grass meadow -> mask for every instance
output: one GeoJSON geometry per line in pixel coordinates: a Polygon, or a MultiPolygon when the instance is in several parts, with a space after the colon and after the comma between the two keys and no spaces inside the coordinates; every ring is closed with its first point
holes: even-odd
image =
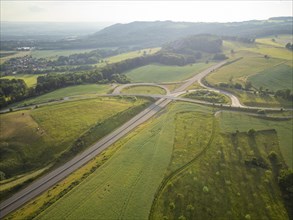
{"type": "Polygon", "coordinates": [[[292,66],[284,64],[280,64],[271,68],[258,73],[258,74],[248,77],[249,81],[253,82],[253,86],[257,88],[263,87],[263,89],[268,89],[274,91],[281,89],[292,89],[293,81],[293,70],[292,66]]]}
{"type": "MultiPolygon", "coordinates": [[[[252,44],[247,44],[236,42],[224,41],[224,50],[226,54],[231,57],[231,61],[234,61],[222,67],[206,77],[207,82],[212,85],[216,86],[220,83],[234,84],[239,83],[244,87],[246,82],[250,81],[255,89],[263,88],[263,90],[274,91],[281,89],[292,89],[292,76],[293,72],[292,65],[293,53],[285,48],[285,45],[292,36],[286,35],[281,35],[276,38],[274,35],[275,42],[272,41],[272,38],[266,38],[256,39],[256,43],[252,44]],[[230,53],[230,49],[234,51],[234,54],[230,53]],[[268,58],[263,57],[267,54],[268,58]]],[[[241,102],[246,105],[255,106],[292,107],[292,102],[283,100],[281,98],[277,98],[268,95],[262,96],[233,89],[229,89],[239,97],[241,102]]]]}
{"type": "Polygon", "coordinates": [[[171,220],[176,219],[289,219],[283,203],[277,183],[275,180],[275,174],[273,167],[267,157],[269,152],[273,150],[278,153],[278,140],[274,131],[260,131],[251,136],[246,133],[221,134],[218,130],[215,134],[214,140],[203,154],[194,161],[180,173],[169,180],[157,199],[150,219],[167,219],[171,220]],[[265,169],[255,166],[249,166],[244,163],[245,159],[249,161],[252,157],[262,158],[269,168],[265,169]]]}
{"type": "Polygon", "coordinates": [[[175,102],[157,116],[140,126],[113,145],[94,160],[39,197],[35,199],[18,211],[11,215],[11,218],[58,219],[149,219],[208,219],[220,216],[224,219],[261,219],[265,217],[269,219],[288,219],[287,214],[280,196],[280,192],[275,181],[276,171],[267,156],[272,150],[277,153],[279,162],[285,167],[281,152],[285,154],[282,144],[288,141],[288,134],[292,133],[292,125],[290,121],[270,121],[236,113],[223,112],[214,117],[212,108],[187,103],[175,102]],[[254,157],[265,162],[266,168],[255,166],[245,165],[244,160],[250,161],[254,157]],[[262,130],[249,135],[247,131],[252,128],[262,130]]]}
{"type": "Polygon", "coordinates": [[[234,94],[240,99],[241,103],[248,106],[267,107],[292,108],[293,106],[291,105],[293,105],[291,101],[288,101],[278,97],[279,98],[277,98],[272,95],[265,95],[255,94],[251,92],[248,92],[241,90],[226,89],[229,91],[234,94]]]}
{"type": "MultiPolygon", "coordinates": [[[[217,84],[221,82],[228,83],[232,82],[233,83],[240,83],[244,85],[248,77],[272,68],[284,62],[283,60],[270,58],[272,59],[266,59],[263,57],[245,57],[235,62],[228,65],[226,65],[219,69],[215,71],[211,74],[206,77],[206,79],[209,83],[213,85],[217,84]]],[[[254,85],[254,83],[252,80],[252,84],[254,85]]]]}
{"type": "Polygon", "coordinates": [[[199,90],[191,92],[185,94],[181,97],[188,98],[198,100],[200,100],[214,103],[227,104],[231,104],[231,102],[230,98],[222,94],[216,92],[205,90],[199,90]]]}
{"type": "Polygon", "coordinates": [[[58,100],[62,99],[66,97],[81,96],[93,94],[105,94],[109,93],[112,89],[110,85],[106,84],[105,85],[93,84],[89,84],[85,85],[82,85],[72,86],[64,88],[58,89],[49,93],[22,101],[14,104],[10,106],[16,107],[35,104],[58,100]]]}
{"type": "Polygon", "coordinates": [[[166,91],[163,89],[159,87],[155,86],[131,86],[126,88],[121,91],[122,94],[162,94],[160,95],[166,94],[166,91]]]}
{"type": "Polygon", "coordinates": [[[293,143],[292,138],[293,127],[293,123],[292,119],[290,120],[273,120],[263,119],[243,114],[239,113],[227,112],[221,112],[219,115],[220,127],[223,132],[234,132],[238,130],[243,132],[253,128],[253,129],[257,130],[274,129],[277,131],[278,140],[283,157],[286,163],[289,167],[293,168],[293,152],[292,147],[293,143]]]}
{"type": "Polygon", "coordinates": [[[91,51],[94,49],[76,49],[72,50],[33,50],[30,55],[34,58],[38,59],[41,58],[45,58],[51,60],[55,60],[60,56],[68,56],[73,54],[82,53],[86,53],[91,51]]]}
{"type": "Polygon", "coordinates": [[[134,69],[125,73],[128,78],[133,82],[148,82],[153,83],[172,82],[185,80],[189,78],[207,68],[213,64],[214,63],[195,63],[195,64],[183,66],[170,66],[155,64],[148,65],[134,69]]]}
{"type": "Polygon", "coordinates": [[[38,77],[44,75],[42,74],[16,74],[18,75],[8,76],[2,77],[2,79],[23,79],[27,86],[30,87],[35,87],[37,83],[37,79],[38,77]]]}
{"type": "Polygon", "coordinates": [[[12,58],[22,57],[28,55],[30,55],[30,51],[10,51],[11,55],[7,56],[2,56],[4,55],[2,54],[6,55],[5,54],[6,51],[0,51],[1,56],[0,59],[0,64],[1,64],[8,60],[12,58]],[[16,53],[13,53],[14,52],[16,53]]]}
{"type": "Polygon", "coordinates": [[[136,58],[137,57],[144,56],[144,54],[148,55],[153,54],[157,52],[162,48],[158,47],[156,48],[147,48],[139,50],[133,51],[128,52],[113,56],[104,58],[103,60],[104,61],[97,64],[96,65],[97,67],[101,67],[106,65],[106,63],[110,63],[108,64],[119,62],[128,59],[136,58]]]}
{"type": "Polygon", "coordinates": [[[36,109],[13,112],[11,113],[1,114],[1,134],[0,138],[1,144],[0,146],[1,156],[0,170],[4,172],[7,178],[36,169],[46,166],[60,156],[63,152],[70,151],[71,147],[77,139],[89,132],[95,133],[94,137],[88,138],[84,140],[86,142],[95,141],[114,129],[123,123],[135,114],[142,109],[134,111],[135,107],[143,106],[147,101],[140,99],[136,101],[126,99],[108,98],[100,98],[96,99],[90,99],[63,103],[45,106],[36,109]],[[110,120],[115,118],[115,123],[110,120]],[[129,114],[123,115],[124,112],[129,114]]]}

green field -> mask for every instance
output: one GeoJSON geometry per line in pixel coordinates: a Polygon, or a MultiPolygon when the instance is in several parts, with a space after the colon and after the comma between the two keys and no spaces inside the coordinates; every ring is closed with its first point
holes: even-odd
{"type": "Polygon", "coordinates": [[[134,69],[125,73],[126,75],[131,81],[136,82],[154,82],[158,83],[163,82],[170,82],[186,80],[187,79],[207,68],[212,65],[214,64],[212,63],[207,64],[205,63],[196,63],[192,65],[180,66],[170,66],[155,64],[148,65],[134,69]]]}
{"type": "Polygon", "coordinates": [[[213,103],[228,104],[232,103],[231,102],[230,98],[222,94],[216,92],[205,90],[197,90],[183,95],[184,98],[188,98],[192,99],[205,101],[213,103]]]}
{"type": "Polygon", "coordinates": [[[122,94],[163,94],[161,95],[166,94],[166,91],[163,89],[159,87],[155,86],[131,86],[126,88],[121,91],[122,94]]]}
{"type": "Polygon", "coordinates": [[[226,65],[206,77],[206,79],[209,83],[213,85],[217,84],[221,82],[228,83],[241,83],[243,86],[249,76],[254,75],[258,73],[263,71],[268,70],[284,62],[283,60],[270,58],[272,59],[266,59],[262,57],[244,57],[244,58],[237,61],[228,65],[226,65]]]}
{"type": "MultiPolygon", "coordinates": [[[[230,53],[231,48],[235,51],[235,55],[230,55],[232,62],[222,67],[206,77],[208,83],[214,86],[219,86],[219,83],[225,83],[233,87],[236,83],[240,83],[244,87],[247,81],[251,82],[254,90],[258,90],[261,86],[263,90],[274,91],[281,89],[292,89],[293,82],[292,77],[293,65],[292,67],[293,52],[282,47],[272,44],[268,38],[264,38],[259,40],[257,39],[255,44],[245,44],[237,42],[224,41],[224,46],[226,53],[230,53]],[[269,58],[265,58],[264,55],[268,55],[269,58]]],[[[231,88],[227,89],[239,97],[240,100],[243,104],[251,106],[276,107],[292,107],[292,102],[288,101],[268,95],[260,95],[238,90],[231,88]]],[[[278,42],[283,44],[288,41],[289,37],[287,35],[278,37],[278,42]]]]}
{"type": "Polygon", "coordinates": [[[77,49],[73,50],[35,50],[31,51],[31,56],[38,59],[40,58],[44,58],[52,60],[56,60],[59,56],[68,56],[74,54],[80,53],[84,53],[92,51],[94,49],[77,49]]]}
{"type": "Polygon", "coordinates": [[[292,139],[293,125],[293,120],[269,120],[261,119],[256,117],[245,115],[240,113],[222,112],[219,116],[220,124],[222,132],[235,132],[236,130],[243,131],[247,131],[252,128],[256,130],[273,129],[277,130],[277,135],[279,139],[280,148],[286,163],[289,167],[293,168],[293,148],[292,150],[293,143],[292,139]]]}
{"type": "Polygon", "coordinates": [[[83,137],[85,138],[84,143],[90,144],[123,123],[143,108],[147,101],[138,98],[136,102],[130,99],[102,98],[90,99],[63,103],[52,105],[44,106],[37,109],[14,112],[1,115],[1,125],[0,148],[1,154],[0,170],[6,174],[6,177],[11,177],[16,175],[22,173],[45,166],[59,156],[63,152],[71,150],[71,146],[74,146],[76,139],[83,137]],[[111,122],[112,118],[115,122],[111,122]]]}
{"type": "MultiPolygon", "coordinates": [[[[117,152],[87,177],[79,180],[84,174],[74,174],[78,183],[62,197],[54,200],[54,196],[62,192],[62,186],[75,180],[73,176],[69,177],[55,187],[48,191],[15,214],[15,217],[34,216],[35,219],[76,219],[81,217],[85,219],[148,219],[151,210],[151,219],[208,219],[212,216],[216,217],[221,216],[225,219],[261,219],[264,215],[269,219],[287,219],[288,217],[281,198],[279,189],[275,181],[276,171],[267,156],[272,150],[277,153],[279,162],[283,163],[279,147],[279,140],[283,155],[290,153],[290,149],[284,152],[283,144],[291,145],[289,138],[292,133],[292,121],[270,121],[256,118],[238,113],[219,113],[215,119],[211,108],[188,103],[176,102],[168,107],[162,114],[141,125],[110,148],[117,152]],[[264,169],[258,166],[246,165],[245,161],[251,161],[254,156],[265,164],[269,168],[264,169]],[[247,131],[252,128],[259,129],[268,131],[259,131],[248,136],[247,131]],[[41,207],[41,211],[34,208],[34,203],[41,207]],[[54,202],[46,206],[52,197],[54,202]],[[273,130],[266,129],[276,129],[277,133],[273,130]],[[238,128],[239,132],[235,133],[238,128]]],[[[82,169],[91,170],[89,165],[82,169]]]]}
{"type": "Polygon", "coordinates": [[[263,89],[269,89],[270,91],[274,91],[284,89],[292,89],[293,81],[293,67],[285,64],[281,64],[268,69],[267,69],[255,75],[249,76],[248,80],[252,82],[254,87],[258,88],[263,87],[263,89]]]}
{"type": "Polygon", "coordinates": [[[36,86],[37,82],[37,78],[38,76],[42,76],[44,74],[16,74],[18,75],[8,76],[2,77],[2,79],[23,79],[28,87],[32,87],[36,86]]]}
{"type": "MultiPolygon", "coordinates": [[[[29,51],[10,51],[10,53],[15,52],[15,53],[8,56],[4,56],[0,57],[0,64],[4,63],[7,59],[8,60],[12,58],[21,57],[28,55],[30,55],[31,52],[29,51]]],[[[6,51],[0,51],[1,54],[5,54],[6,51]]]]}
{"type": "MultiPolygon", "coordinates": [[[[216,131],[212,142],[208,147],[206,151],[189,164],[186,168],[170,179],[158,196],[150,219],[240,219],[289,219],[283,203],[275,177],[278,173],[275,170],[275,164],[271,163],[267,157],[269,152],[274,151],[280,155],[278,147],[277,137],[273,131],[258,132],[250,136],[246,133],[228,134],[221,134],[216,131]],[[254,157],[263,162],[263,163],[270,168],[264,169],[260,166],[248,165],[254,157]]],[[[281,157],[279,160],[282,163],[281,157]]]]}
{"type": "Polygon", "coordinates": [[[84,85],[72,86],[56,90],[52,92],[39,96],[22,101],[18,103],[13,104],[12,106],[15,107],[27,105],[43,103],[45,102],[62,99],[66,97],[79,96],[93,94],[106,94],[111,91],[111,86],[107,84],[103,85],[95,84],[87,84],[89,85],[84,85]]]}
{"type": "Polygon", "coordinates": [[[279,36],[275,36],[260,38],[256,39],[256,42],[259,43],[273,46],[277,47],[281,47],[284,48],[287,43],[292,43],[292,35],[277,35],[279,36]]]}
{"type": "Polygon", "coordinates": [[[147,48],[140,50],[133,51],[109,57],[104,58],[103,60],[104,61],[97,64],[96,65],[97,67],[101,67],[106,65],[106,63],[110,63],[108,64],[119,62],[127,59],[131,59],[137,57],[143,56],[144,54],[148,55],[153,54],[157,52],[162,48],[158,47],[156,48],[147,48]]]}
{"type": "Polygon", "coordinates": [[[242,90],[235,90],[228,88],[230,89],[226,89],[238,97],[242,104],[249,106],[264,107],[284,108],[291,108],[293,107],[293,103],[291,101],[285,100],[281,98],[268,94],[267,95],[255,94],[253,92],[249,92],[242,90]]]}
{"type": "MultiPolygon", "coordinates": [[[[174,119],[179,123],[178,113],[186,111],[199,111],[201,115],[207,108],[181,103],[169,108],[167,113],[146,123],[124,138],[116,144],[119,148],[118,152],[79,185],[39,215],[36,219],[54,219],[58,218],[67,219],[75,219],[82,215],[86,219],[92,218],[105,219],[147,219],[155,192],[160,183],[170,161],[174,142],[182,133],[177,133],[184,129],[185,121],[180,123],[180,128],[175,126],[174,119]]],[[[191,117],[192,122],[189,121],[187,128],[196,128],[200,136],[202,125],[196,122],[200,116],[193,118],[192,113],[187,120],[191,117]]],[[[189,144],[191,149],[199,145],[194,137],[189,137],[186,139],[180,139],[184,145],[189,144]],[[191,141],[193,142],[190,146],[191,141]]],[[[190,130],[188,136],[192,136],[193,131],[190,130]]],[[[185,154],[188,152],[178,152],[175,154],[185,154]]],[[[211,125],[203,125],[208,128],[211,125]]],[[[208,134],[210,129],[207,129],[208,134]]],[[[206,140],[202,139],[203,143],[206,140]]]]}

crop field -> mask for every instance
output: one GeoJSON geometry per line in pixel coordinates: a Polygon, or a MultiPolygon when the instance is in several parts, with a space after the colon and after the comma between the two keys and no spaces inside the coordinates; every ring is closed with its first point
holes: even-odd
{"type": "Polygon", "coordinates": [[[154,64],[148,65],[134,69],[130,71],[125,73],[126,75],[131,81],[136,82],[149,82],[153,83],[154,82],[158,83],[165,82],[172,82],[185,80],[189,78],[207,68],[213,64],[214,63],[195,63],[197,64],[182,66],[170,66],[154,64]]]}
{"type": "Polygon", "coordinates": [[[275,120],[263,119],[239,113],[226,112],[222,112],[218,115],[220,123],[221,131],[226,132],[234,132],[237,130],[242,131],[247,131],[250,129],[260,130],[271,129],[275,129],[277,133],[279,139],[280,149],[282,153],[284,159],[286,163],[289,167],[293,168],[293,151],[292,147],[293,143],[292,138],[293,127],[293,123],[292,119],[290,120],[275,120]]]}
{"type": "Polygon", "coordinates": [[[261,45],[257,44],[259,45],[255,48],[248,48],[247,50],[252,52],[257,53],[264,55],[267,55],[271,57],[281,59],[288,60],[292,60],[292,54],[293,52],[285,48],[273,47],[269,47],[265,45],[261,45]]]}
{"type": "Polygon", "coordinates": [[[111,86],[109,85],[87,84],[89,85],[82,85],[72,86],[56,90],[52,92],[33,98],[28,99],[18,103],[14,104],[13,107],[28,105],[42,103],[54,100],[59,100],[63,98],[68,97],[83,95],[94,94],[106,94],[111,91],[111,86]]]}
{"type": "Polygon", "coordinates": [[[272,59],[266,59],[262,57],[244,57],[244,58],[237,61],[231,64],[224,66],[206,77],[207,81],[211,84],[214,85],[221,82],[228,83],[232,82],[235,83],[237,82],[243,84],[243,86],[246,81],[248,76],[257,74],[258,73],[272,68],[275,66],[280,64],[284,62],[283,60],[270,58],[272,59]]]}
{"type": "Polygon", "coordinates": [[[262,88],[267,89],[275,91],[281,89],[292,89],[293,81],[293,67],[285,64],[281,64],[268,69],[263,71],[255,75],[250,76],[248,79],[249,81],[253,82],[253,86],[257,88],[264,87],[262,88]]]}
{"type": "Polygon", "coordinates": [[[94,49],[76,49],[74,50],[35,50],[31,51],[31,56],[34,58],[45,58],[51,60],[55,60],[60,56],[68,56],[74,54],[80,53],[84,53],[92,51],[94,49]]]}
{"type": "MultiPolygon", "coordinates": [[[[12,52],[11,50],[10,52],[11,53],[9,56],[5,56],[1,55],[0,60],[0,64],[4,63],[7,60],[12,59],[10,58],[22,57],[30,54],[30,51],[13,51],[14,52],[16,52],[12,54],[12,52]]],[[[5,54],[6,51],[0,51],[0,54],[5,54]]]]}
{"type": "Polygon", "coordinates": [[[16,74],[18,75],[9,76],[1,77],[4,79],[23,79],[28,87],[32,87],[36,86],[37,82],[37,77],[42,76],[42,74],[16,74]]]}
{"type": "Polygon", "coordinates": [[[147,55],[153,54],[157,52],[162,48],[159,47],[155,48],[148,48],[140,50],[133,51],[125,53],[124,53],[117,55],[105,58],[104,57],[102,64],[101,62],[95,65],[98,67],[101,67],[107,64],[106,63],[106,62],[110,64],[110,63],[114,63],[119,62],[124,60],[133,58],[142,56],[147,55]]]}
{"type": "Polygon", "coordinates": [[[279,36],[275,36],[260,38],[256,39],[256,42],[259,43],[273,46],[277,47],[281,47],[284,48],[287,43],[292,43],[292,35],[277,35],[279,36]]]}
{"type": "Polygon", "coordinates": [[[4,172],[7,178],[39,168],[43,167],[56,158],[63,152],[70,150],[71,145],[82,135],[88,134],[88,139],[95,141],[115,128],[123,123],[143,108],[147,101],[139,98],[135,101],[128,99],[104,98],[92,99],[76,101],[44,106],[37,109],[14,112],[1,115],[1,129],[0,144],[1,157],[0,170],[4,172]],[[110,121],[115,118],[115,123],[110,121]],[[124,113],[130,113],[123,117],[124,113]]]}
{"type": "Polygon", "coordinates": [[[163,89],[159,87],[155,86],[130,86],[132,87],[128,87],[122,90],[121,93],[126,94],[163,94],[161,95],[166,94],[166,91],[163,89]]]}

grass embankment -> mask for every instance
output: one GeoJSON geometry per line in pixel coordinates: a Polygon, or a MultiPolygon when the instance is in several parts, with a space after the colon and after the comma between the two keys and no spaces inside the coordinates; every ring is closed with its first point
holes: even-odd
{"type": "Polygon", "coordinates": [[[1,157],[0,170],[4,172],[7,178],[46,166],[53,161],[58,162],[63,162],[71,157],[127,121],[148,105],[149,101],[142,99],[135,100],[131,99],[103,98],[93,99],[83,100],[47,106],[38,109],[15,112],[1,115],[1,134],[0,138],[1,142],[0,148],[1,152],[1,157]]]}
{"type": "Polygon", "coordinates": [[[37,83],[37,79],[38,77],[44,75],[42,74],[16,74],[18,75],[8,76],[2,77],[2,79],[23,79],[27,86],[30,87],[35,87],[37,83]]]}
{"type": "Polygon", "coordinates": [[[131,81],[136,82],[148,82],[152,83],[153,82],[157,83],[166,82],[172,82],[185,80],[193,76],[212,65],[214,64],[212,63],[195,63],[195,64],[183,66],[170,66],[155,64],[148,65],[134,69],[125,73],[126,75],[131,81]]]}
{"type": "Polygon", "coordinates": [[[228,104],[232,103],[231,102],[231,100],[226,96],[216,92],[205,90],[197,90],[183,95],[184,98],[188,98],[192,99],[205,101],[213,103],[228,104]]]}
{"type": "Polygon", "coordinates": [[[112,89],[110,85],[106,84],[107,85],[91,84],[86,84],[88,85],[84,85],[72,86],[56,90],[52,92],[39,96],[22,101],[11,105],[13,107],[18,107],[43,103],[47,102],[60,100],[66,97],[71,97],[76,96],[76,98],[80,97],[84,97],[88,95],[99,94],[105,94],[109,93],[112,89]]]}
{"type": "Polygon", "coordinates": [[[159,87],[155,86],[131,86],[126,88],[121,91],[122,94],[162,94],[160,95],[166,94],[166,91],[163,89],[159,87]]]}

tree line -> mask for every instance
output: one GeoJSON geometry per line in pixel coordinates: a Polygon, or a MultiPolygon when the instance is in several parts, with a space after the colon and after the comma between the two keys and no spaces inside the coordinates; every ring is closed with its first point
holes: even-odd
{"type": "Polygon", "coordinates": [[[124,83],[128,83],[130,82],[123,73],[129,70],[155,62],[167,65],[185,65],[197,61],[189,56],[180,55],[169,53],[155,53],[157,54],[143,56],[125,60],[117,63],[109,64],[101,68],[89,71],[65,73],[64,74],[50,73],[43,76],[39,76],[37,79],[37,84],[35,88],[28,88],[22,79],[0,79],[0,107],[4,107],[12,103],[23,100],[23,99],[40,95],[61,88],[74,85],[93,83],[100,83],[102,84],[111,82],[124,83]]]}

